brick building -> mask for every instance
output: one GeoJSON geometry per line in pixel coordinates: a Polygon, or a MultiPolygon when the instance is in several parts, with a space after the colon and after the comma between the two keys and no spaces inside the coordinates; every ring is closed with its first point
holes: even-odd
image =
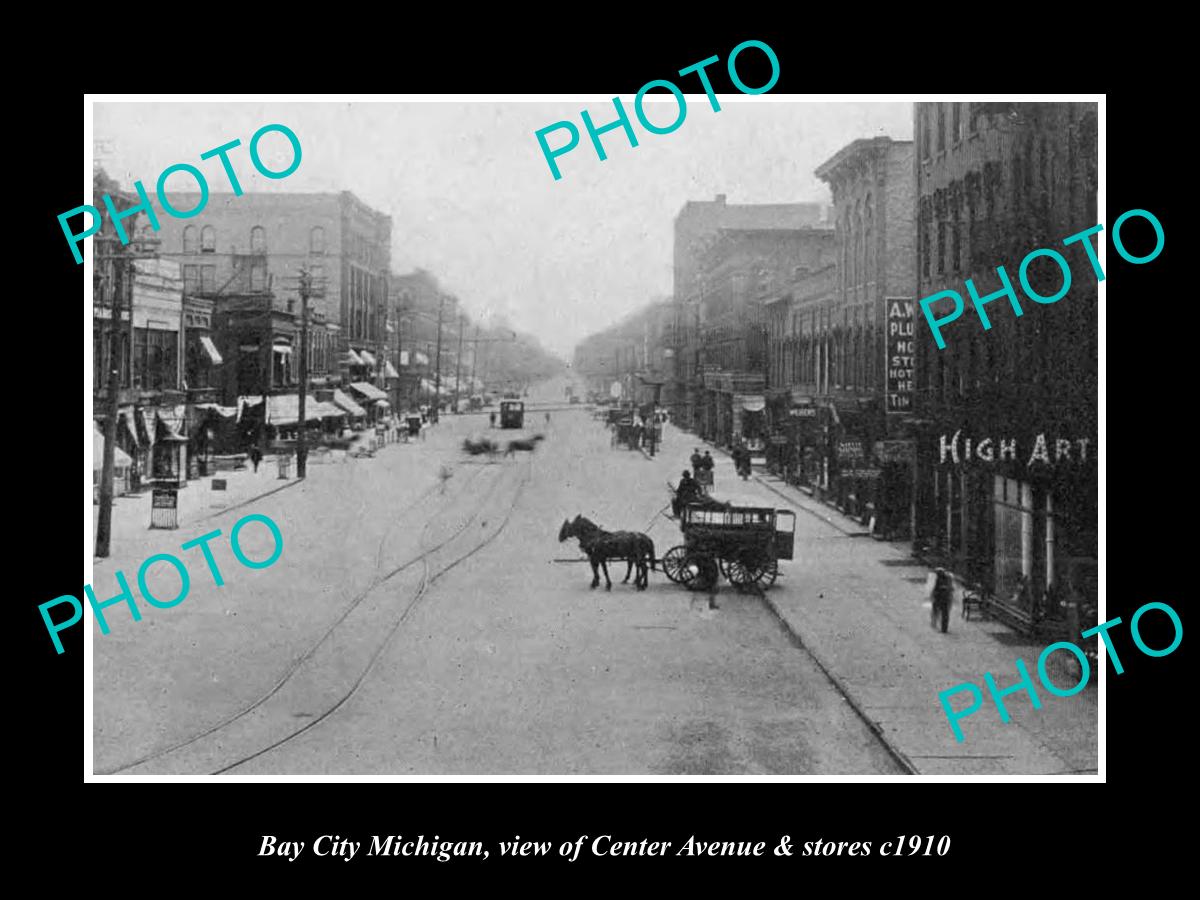
{"type": "Polygon", "coordinates": [[[744,230],[801,229],[827,224],[828,208],[820,203],[764,204],[727,204],[725,194],[718,194],[713,201],[689,201],[681,208],[674,221],[674,276],[673,297],[675,308],[673,332],[675,340],[674,367],[670,380],[663,390],[663,402],[670,407],[673,420],[686,428],[698,431],[706,401],[700,364],[702,338],[700,309],[704,287],[701,275],[711,263],[710,252],[722,229],[744,230]]]}
{"type": "MultiPolygon", "coordinates": [[[[939,350],[922,315],[916,327],[916,412],[927,425],[917,448],[915,520],[919,539],[972,580],[982,583],[1027,613],[1047,589],[1094,596],[1097,549],[1097,282],[1082,248],[1061,248],[1061,240],[1097,224],[1097,109],[1093,103],[919,103],[915,105],[916,177],[918,200],[918,298],[950,288],[966,299],[964,315],[941,331],[947,347],[939,350]],[[997,268],[1002,265],[1019,292],[1018,268],[1027,252],[1057,246],[1069,260],[1074,278],[1068,294],[1047,306],[1020,296],[1023,315],[1018,319],[1004,297],[986,307],[992,327],[984,331],[963,283],[971,278],[982,297],[1002,288],[997,268]]],[[[1031,285],[1044,296],[1054,295],[1063,282],[1056,265],[1043,261],[1029,269],[1031,285]]]]}
{"type": "Polygon", "coordinates": [[[830,185],[836,225],[836,280],[832,298],[824,303],[811,298],[800,315],[816,318],[822,359],[822,383],[814,394],[804,388],[792,399],[797,405],[819,407],[816,419],[821,424],[822,488],[836,505],[867,522],[873,515],[882,531],[908,532],[911,504],[912,347],[916,258],[913,142],[881,137],[853,141],[816,169],[817,176],[830,185]]]}
{"type": "MultiPolygon", "coordinates": [[[[391,218],[372,209],[347,191],[336,193],[212,193],[201,214],[180,220],[158,210],[162,256],[176,261],[182,267],[185,296],[213,302],[214,342],[226,363],[220,385],[223,401],[231,404],[239,396],[286,391],[298,384],[299,276],[302,267],[311,273],[317,294],[310,299],[309,372],[315,388],[366,382],[384,384],[390,359],[386,331],[391,218]]],[[[170,192],[169,200],[176,209],[195,208],[200,195],[170,192]]]]}

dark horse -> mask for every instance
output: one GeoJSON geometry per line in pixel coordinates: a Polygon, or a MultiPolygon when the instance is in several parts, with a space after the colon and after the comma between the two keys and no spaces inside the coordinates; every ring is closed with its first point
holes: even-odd
{"type": "Polygon", "coordinates": [[[512,455],[517,451],[526,451],[531,452],[535,450],[537,443],[545,439],[543,435],[539,434],[535,434],[529,440],[520,439],[509,441],[504,456],[512,455]]]}
{"type": "Polygon", "coordinates": [[[648,569],[656,569],[654,544],[646,534],[630,532],[608,532],[578,514],[573,521],[564,520],[559,536],[560,543],[572,537],[578,538],[581,549],[586,553],[594,575],[591,587],[596,588],[599,583],[599,570],[603,568],[607,591],[612,587],[606,563],[610,559],[627,561],[627,572],[623,583],[627,583],[634,565],[638,566],[635,587],[642,591],[648,586],[648,569]]]}

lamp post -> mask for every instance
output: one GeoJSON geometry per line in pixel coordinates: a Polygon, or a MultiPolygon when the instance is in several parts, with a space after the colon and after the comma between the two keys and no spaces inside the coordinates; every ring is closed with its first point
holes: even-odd
{"type": "Polygon", "coordinates": [[[297,464],[296,475],[298,479],[306,478],[307,445],[306,428],[306,401],[308,374],[308,301],[311,289],[311,277],[307,269],[302,267],[299,273],[299,292],[301,300],[301,325],[299,371],[298,416],[297,451],[297,464]]]}

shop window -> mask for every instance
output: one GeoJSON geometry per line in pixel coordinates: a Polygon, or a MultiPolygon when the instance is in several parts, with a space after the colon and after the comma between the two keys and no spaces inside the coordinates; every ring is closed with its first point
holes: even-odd
{"type": "Polygon", "coordinates": [[[184,289],[185,295],[192,295],[196,293],[201,289],[200,280],[200,267],[197,265],[183,265],[184,289]]]}

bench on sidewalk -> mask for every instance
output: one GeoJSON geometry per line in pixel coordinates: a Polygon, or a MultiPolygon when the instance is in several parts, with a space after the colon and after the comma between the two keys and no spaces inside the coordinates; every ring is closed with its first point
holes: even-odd
{"type": "Polygon", "coordinates": [[[1026,635],[1032,634],[1037,629],[1037,623],[1032,615],[1018,606],[1001,600],[999,598],[988,596],[984,602],[984,607],[988,616],[1005,624],[1026,635]]]}

